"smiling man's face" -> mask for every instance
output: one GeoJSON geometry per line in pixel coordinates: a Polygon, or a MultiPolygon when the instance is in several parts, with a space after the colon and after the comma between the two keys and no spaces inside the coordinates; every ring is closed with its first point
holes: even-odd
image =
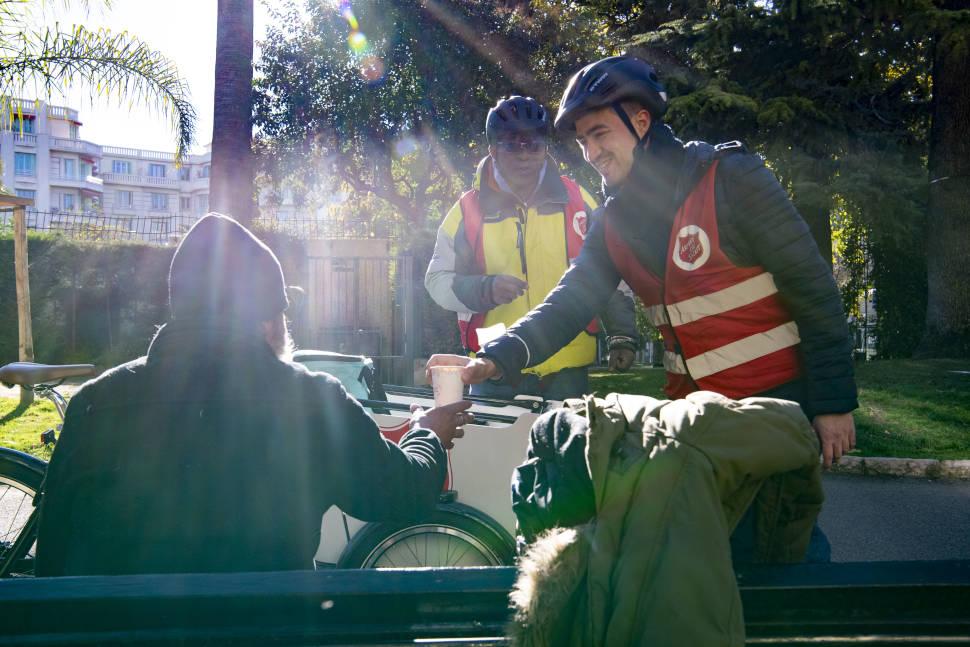
{"type": "MultiPolygon", "coordinates": [[[[602,177],[607,186],[614,186],[623,182],[629,174],[633,164],[634,154],[638,141],[612,108],[608,107],[590,112],[578,118],[575,123],[576,139],[582,150],[585,159],[602,177]]],[[[645,110],[640,110],[631,116],[632,123],[641,135],[649,129],[651,115],[645,110]]]]}

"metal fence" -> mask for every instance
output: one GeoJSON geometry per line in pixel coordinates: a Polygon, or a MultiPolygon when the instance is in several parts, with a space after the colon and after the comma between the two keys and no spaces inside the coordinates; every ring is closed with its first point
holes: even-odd
{"type": "MultiPolygon", "coordinates": [[[[62,235],[75,240],[102,241],[134,241],[160,245],[173,245],[178,243],[182,236],[201,216],[196,215],[166,214],[144,216],[122,215],[110,215],[97,212],[67,212],[53,211],[49,212],[26,209],[26,222],[28,230],[62,235]]],[[[13,210],[0,211],[0,232],[13,230],[13,210]]]]}
{"type": "Polygon", "coordinates": [[[403,228],[403,224],[384,220],[373,221],[363,217],[351,217],[331,212],[323,214],[291,214],[287,213],[271,214],[264,213],[254,220],[254,226],[261,229],[281,232],[300,239],[310,240],[315,239],[337,240],[346,239],[369,239],[400,240],[403,228]]]}
{"type": "MultiPolygon", "coordinates": [[[[176,245],[192,225],[202,217],[199,213],[150,213],[145,215],[109,214],[93,211],[86,212],[42,211],[26,209],[28,230],[58,234],[76,240],[105,241],[135,241],[158,245],[176,245]]],[[[374,223],[327,214],[319,216],[308,215],[260,216],[253,221],[253,228],[281,233],[305,240],[322,239],[334,240],[347,239],[373,239],[400,240],[401,226],[395,223],[383,222],[374,223]]],[[[13,230],[13,210],[0,210],[0,233],[13,230]]]]}

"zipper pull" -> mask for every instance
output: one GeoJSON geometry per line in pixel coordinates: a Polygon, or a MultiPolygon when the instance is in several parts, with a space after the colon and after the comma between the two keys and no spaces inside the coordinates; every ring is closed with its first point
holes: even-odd
{"type": "Polygon", "coordinates": [[[525,249],[524,240],[524,235],[522,221],[518,220],[516,223],[517,233],[517,237],[516,244],[518,248],[522,273],[527,278],[528,274],[525,249]]]}

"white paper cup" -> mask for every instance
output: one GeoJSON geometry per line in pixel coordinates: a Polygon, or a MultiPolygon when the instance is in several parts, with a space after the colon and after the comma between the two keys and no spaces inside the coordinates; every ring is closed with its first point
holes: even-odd
{"type": "Polygon", "coordinates": [[[461,379],[461,371],[463,367],[459,366],[435,366],[431,368],[432,380],[432,384],[435,406],[442,406],[463,400],[463,393],[464,385],[461,379]]]}

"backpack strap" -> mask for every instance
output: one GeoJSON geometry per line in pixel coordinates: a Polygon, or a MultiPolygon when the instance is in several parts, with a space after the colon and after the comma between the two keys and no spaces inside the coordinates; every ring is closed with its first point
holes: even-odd
{"type": "Polygon", "coordinates": [[[479,192],[476,188],[464,193],[459,200],[462,216],[466,241],[475,252],[476,265],[479,272],[485,272],[485,259],[481,236],[482,236],[483,219],[478,200],[479,192]]]}

